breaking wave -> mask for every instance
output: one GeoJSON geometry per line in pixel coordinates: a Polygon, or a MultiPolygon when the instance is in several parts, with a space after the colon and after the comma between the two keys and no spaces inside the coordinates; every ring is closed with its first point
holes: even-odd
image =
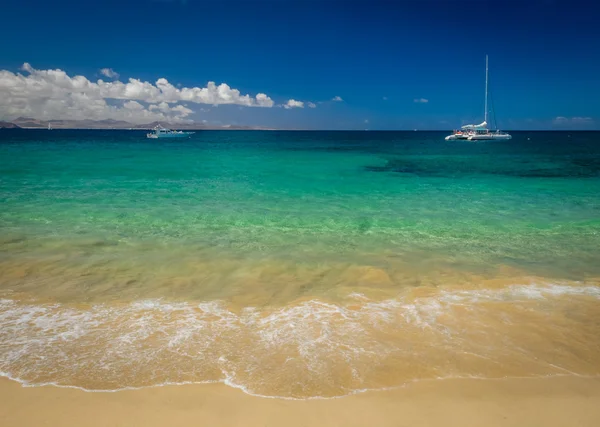
{"type": "Polygon", "coordinates": [[[559,374],[599,374],[598,323],[584,314],[599,311],[600,286],[516,285],[500,289],[443,290],[437,289],[421,290],[421,295],[407,295],[382,301],[371,300],[361,294],[351,294],[342,304],[318,300],[302,301],[282,307],[233,309],[222,302],[174,303],[157,300],[140,301],[129,304],[103,304],[89,305],[43,304],[7,299],[0,300],[0,374],[29,386],[52,385],[81,388],[90,391],[110,391],[173,384],[221,382],[254,395],[297,399],[344,396],[364,390],[394,387],[413,380],[459,376],[494,378],[506,376],[535,376],[559,374]]]}

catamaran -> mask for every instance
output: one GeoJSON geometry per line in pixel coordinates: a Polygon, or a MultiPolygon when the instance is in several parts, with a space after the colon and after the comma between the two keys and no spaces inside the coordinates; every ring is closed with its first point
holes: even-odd
{"type": "Polygon", "coordinates": [[[488,82],[488,57],[486,54],[486,74],[485,97],[484,116],[484,120],[481,124],[475,125],[468,125],[462,126],[460,130],[455,130],[452,135],[447,136],[444,140],[471,140],[469,141],[478,140],[508,140],[513,137],[509,134],[498,130],[492,131],[488,129],[488,82]]]}
{"type": "Polygon", "coordinates": [[[147,138],[155,139],[160,138],[179,138],[188,137],[195,132],[189,132],[177,131],[169,129],[162,127],[160,124],[153,128],[154,132],[150,133],[147,133],[147,138]]]}

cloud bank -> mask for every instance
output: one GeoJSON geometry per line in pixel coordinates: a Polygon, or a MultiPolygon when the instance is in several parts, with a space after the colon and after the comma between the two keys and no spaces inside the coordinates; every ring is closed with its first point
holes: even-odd
{"type": "Polygon", "coordinates": [[[430,101],[427,99],[423,98],[419,98],[417,99],[413,99],[414,103],[427,103],[430,101]]]}
{"type": "MultiPolygon", "coordinates": [[[[109,83],[101,79],[94,82],[81,75],[71,76],[61,69],[36,70],[27,62],[22,67],[23,74],[0,69],[0,118],[9,120],[22,116],[32,117],[40,119],[64,119],[73,120],[88,119],[97,120],[108,119],[125,120],[135,123],[143,123],[155,120],[164,120],[176,122],[187,121],[189,115],[195,112],[187,106],[179,103],[190,103],[216,105],[239,105],[249,107],[273,107],[274,101],[264,93],[260,93],[255,96],[243,95],[237,90],[224,83],[219,85],[209,81],[206,87],[178,88],[174,86],[165,78],[159,78],[154,84],[131,77],[126,83],[116,80],[109,83]]],[[[113,69],[101,69],[102,74],[108,77],[118,79],[119,75],[113,69]]]]}

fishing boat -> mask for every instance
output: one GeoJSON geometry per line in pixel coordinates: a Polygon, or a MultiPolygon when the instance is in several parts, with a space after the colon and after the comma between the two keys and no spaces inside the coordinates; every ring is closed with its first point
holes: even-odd
{"type": "Polygon", "coordinates": [[[160,124],[153,128],[153,132],[147,134],[147,138],[155,139],[162,138],[183,138],[188,137],[195,132],[188,132],[178,131],[169,129],[162,127],[160,124]]]}
{"type": "Polygon", "coordinates": [[[462,126],[460,130],[455,130],[452,135],[448,135],[444,140],[467,140],[471,141],[486,140],[508,140],[512,138],[510,134],[501,131],[497,129],[493,130],[488,129],[488,74],[489,76],[488,67],[488,57],[486,54],[486,69],[485,67],[486,75],[485,92],[484,115],[484,121],[476,126],[471,124],[462,126]]]}

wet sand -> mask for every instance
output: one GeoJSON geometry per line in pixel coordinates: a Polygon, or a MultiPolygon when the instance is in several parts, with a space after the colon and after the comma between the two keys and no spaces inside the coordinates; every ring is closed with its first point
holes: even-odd
{"type": "Polygon", "coordinates": [[[497,426],[552,427],[594,427],[600,425],[600,378],[566,377],[553,378],[490,380],[468,379],[418,382],[395,390],[365,393],[340,399],[297,401],[253,397],[219,384],[162,387],[112,393],[89,393],[78,390],[49,387],[26,388],[6,379],[0,379],[0,425],[6,427],[29,426],[145,426],[187,426],[192,425],[260,427],[281,426],[402,426],[493,427],[497,426]]]}

